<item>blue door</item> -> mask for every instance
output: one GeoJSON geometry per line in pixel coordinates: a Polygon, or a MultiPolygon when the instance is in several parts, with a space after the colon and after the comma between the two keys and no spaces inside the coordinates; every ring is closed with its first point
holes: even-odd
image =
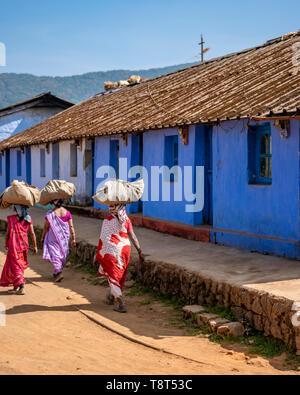
{"type": "Polygon", "coordinates": [[[31,185],[32,181],[31,176],[31,147],[26,147],[26,180],[27,184],[31,185]]]}
{"type": "Polygon", "coordinates": [[[59,178],[59,143],[56,143],[52,145],[52,178],[56,180],[60,179],[59,178]]]}
{"type": "Polygon", "coordinates": [[[212,135],[213,127],[207,127],[205,131],[205,199],[204,216],[204,220],[205,224],[213,225],[213,160],[212,139],[212,135]]]}
{"type": "Polygon", "coordinates": [[[5,167],[6,175],[6,187],[9,187],[10,185],[10,150],[6,150],[6,154],[5,159],[6,157],[6,163],[5,161],[6,165],[5,167]]]}
{"type": "Polygon", "coordinates": [[[110,166],[115,170],[115,174],[117,179],[119,178],[119,155],[120,149],[119,144],[119,140],[111,140],[110,143],[110,166]]]}

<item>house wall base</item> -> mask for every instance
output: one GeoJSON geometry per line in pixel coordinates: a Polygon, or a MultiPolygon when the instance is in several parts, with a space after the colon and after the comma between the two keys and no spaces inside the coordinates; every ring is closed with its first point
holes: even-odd
{"type": "MultiPolygon", "coordinates": [[[[147,217],[137,214],[128,214],[131,220],[133,225],[137,227],[144,227],[158,232],[172,235],[184,238],[190,240],[205,242],[210,243],[210,227],[195,227],[173,222],[171,221],[167,221],[149,217],[147,217]]],[[[97,218],[102,220],[108,217],[109,213],[108,211],[91,208],[82,207],[74,206],[68,206],[68,209],[74,214],[97,218]]]]}
{"type": "Polygon", "coordinates": [[[210,233],[210,239],[212,243],[225,245],[237,248],[241,248],[249,250],[253,252],[257,252],[265,254],[270,254],[283,257],[300,260],[300,243],[295,241],[285,240],[273,237],[268,238],[267,236],[255,235],[252,234],[234,231],[213,229],[210,233]]]}

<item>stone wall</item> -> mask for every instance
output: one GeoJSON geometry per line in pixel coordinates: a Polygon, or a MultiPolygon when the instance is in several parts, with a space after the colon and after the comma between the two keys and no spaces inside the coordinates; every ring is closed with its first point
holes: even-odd
{"type": "MultiPolygon", "coordinates": [[[[161,292],[171,297],[184,298],[189,304],[195,304],[213,306],[217,305],[224,308],[231,310],[239,321],[246,322],[257,330],[263,332],[267,336],[271,336],[284,342],[284,343],[295,347],[298,334],[292,324],[291,319],[293,314],[292,309],[293,301],[264,292],[249,288],[237,286],[228,283],[216,281],[210,278],[206,278],[195,272],[189,271],[178,266],[169,264],[162,262],[156,262],[149,260],[141,264],[136,257],[132,257],[130,269],[132,277],[141,283],[152,288],[155,291],[161,292]]],[[[73,252],[84,264],[91,264],[93,257],[97,250],[96,246],[92,246],[82,241],[73,252]]]]}

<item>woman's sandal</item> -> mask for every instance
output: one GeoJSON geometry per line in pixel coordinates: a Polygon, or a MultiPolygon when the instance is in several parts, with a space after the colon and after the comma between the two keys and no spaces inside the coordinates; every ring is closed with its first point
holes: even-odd
{"type": "Polygon", "coordinates": [[[17,290],[16,294],[19,295],[25,295],[25,289],[23,288],[19,288],[21,289],[17,290]]]}
{"type": "Polygon", "coordinates": [[[114,307],[114,309],[113,310],[120,313],[127,313],[127,309],[125,303],[119,298],[117,298],[117,301],[118,305],[114,307]]]}

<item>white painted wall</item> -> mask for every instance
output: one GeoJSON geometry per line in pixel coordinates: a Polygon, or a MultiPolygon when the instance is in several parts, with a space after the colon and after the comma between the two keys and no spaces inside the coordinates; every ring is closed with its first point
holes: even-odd
{"type": "Polygon", "coordinates": [[[60,179],[68,182],[72,182],[76,188],[76,193],[74,197],[75,203],[84,204],[86,201],[87,194],[86,189],[86,176],[87,172],[84,168],[84,155],[86,147],[86,141],[87,140],[83,139],[82,148],[77,147],[77,166],[78,164],[77,173],[77,177],[71,177],[70,154],[70,145],[74,143],[74,140],[63,141],[59,143],[59,157],[60,165],[59,163],[60,175],[60,179]]]}
{"type": "MultiPolygon", "coordinates": [[[[85,167],[85,153],[86,149],[91,149],[91,142],[83,139],[81,148],[77,147],[77,177],[71,177],[70,154],[70,145],[75,142],[71,140],[65,141],[59,143],[59,179],[74,183],[76,190],[74,198],[75,203],[83,205],[90,204],[90,200],[92,195],[92,163],[89,163],[87,167],[85,167]]],[[[51,180],[53,179],[53,147],[51,143],[47,152],[46,144],[31,146],[31,183],[41,189],[51,180]],[[46,172],[46,177],[41,177],[40,156],[40,149],[45,149],[46,159],[46,164],[45,168],[46,172]]],[[[10,161],[11,165],[11,179],[26,180],[26,155],[22,153],[22,176],[17,178],[17,153],[18,149],[10,149],[11,155],[10,161]]],[[[2,156],[3,166],[3,174],[0,179],[1,192],[5,187],[5,156],[2,156]]]]}
{"type": "Polygon", "coordinates": [[[41,177],[40,174],[40,149],[43,148],[47,149],[45,143],[44,145],[40,145],[32,146],[31,149],[31,166],[32,180],[32,184],[40,189],[43,189],[46,184],[52,179],[52,144],[50,144],[49,148],[49,152],[48,154],[46,149],[46,176],[47,177],[41,177]]]}

